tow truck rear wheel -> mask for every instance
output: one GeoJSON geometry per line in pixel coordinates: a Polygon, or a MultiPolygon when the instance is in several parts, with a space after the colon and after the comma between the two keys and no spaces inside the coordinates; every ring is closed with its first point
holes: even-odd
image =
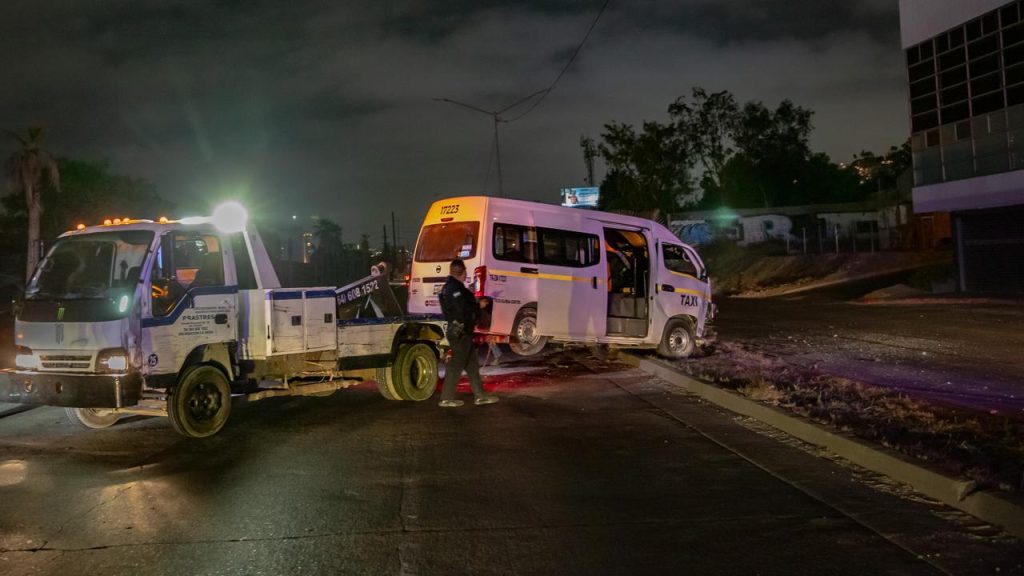
{"type": "Polygon", "coordinates": [[[109,427],[115,424],[120,418],[119,414],[110,410],[99,408],[65,408],[67,417],[72,423],[86,428],[95,429],[101,429],[109,427]]]}
{"type": "Polygon", "coordinates": [[[208,437],[220,431],[226,423],[231,410],[231,396],[229,383],[223,372],[214,366],[202,364],[191,367],[183,373],[177,385],[167,399],[167,409],[169,418],[175,430],[184,437],[195,438],[208,437]]]}
{"type": "Polygon", "coordinates": [[[421,401],[429,399],[435,391],[438,380],[438,360],[434,349],[425,343],[401,344],[395,358],[394,363],[389,366],[377,368],[376,378],[380,392],[386,399],[395,400],[421,401]]]}
{"type": "Polygon", "coordinates": [[[537,335],[537,310],[532,307],[523,307],[517,315],[510,335],[509,346],[513,353],[523,357],[533,356],[541,352],[547,344],[547,337],[537,335]]]}

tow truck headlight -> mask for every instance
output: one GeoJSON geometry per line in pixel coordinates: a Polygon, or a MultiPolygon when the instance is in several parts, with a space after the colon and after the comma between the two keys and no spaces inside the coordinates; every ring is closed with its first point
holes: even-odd
{"type": "Polygon", "coordinates": [[[15,364],[18,369],[31,370],[39,369],[39,358],[27,347],[18,345],[16,348],[15,364]]]}
{"type": "Polygon", "coordinates": [[[97,358],[97,369],[101,372],[120,373],[126,371],[128,366],[127,355],[124,349],[120,348],[102,349],[97,358]]]}

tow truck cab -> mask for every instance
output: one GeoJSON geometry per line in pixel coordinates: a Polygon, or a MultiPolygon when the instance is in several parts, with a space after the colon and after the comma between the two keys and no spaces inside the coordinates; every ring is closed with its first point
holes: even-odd
{"type": "MultiPolygon", "coordinates": [[[[28,283],[24,299],[17,308],[15,328],[16,366],[22,376],[25,392],[39,395],[43,403],[61,406],[87,406],[97,408],[118,408],[138,403],[143,385],[162,389],[173,383],[185,359],[192,354],[210,354],[205,347],[235,340],[239,319],[240,292],[280,286],[269,260],[254,263],[255,255],[267,256],[257,235],[241,231],[226,234],[207,221],[119,220],[67,232],[56,241],[28,283]]],[[[222,358],[225,369],[237,363],[237,359],[222,358]]]]}

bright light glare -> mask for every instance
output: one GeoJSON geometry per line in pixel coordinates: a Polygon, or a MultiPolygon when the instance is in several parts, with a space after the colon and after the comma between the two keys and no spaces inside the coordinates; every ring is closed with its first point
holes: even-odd
{"type": "Polygon", "coordinates": [[[199,217],[185,217],[180,220],[181,223],[187,225],[195,225],[208,223],[211,219],[207,217],[197,216],[199,217]]]}
{"type": "Polygon", "coordinates": [[[121,295],[118,307],[118,312],[123,313],[127,311],[129,302],[129,297],[126,295],[121,295]]]}
{"type": "Polygon", "coordinates": [[[230,201],[217,206],[214,210],[210,220],[218,230],[224,233],[234,233],[244,231],[248,216],[247,212],[243,206],[239,203],[234,201],[230,201]]]}
{"type": "Polygon", "coordinates": [[[115,355],[108,358],[103,362],[108,368],[113,371],[124,371],[127,367],[127,360],[125,356],[121,355],[115,355]]]}
{"type": "Polygon", "coordinates": [[[39,359],[33,354],[18,354],[16,356],[15,363],[18,369],[37,369],[39,366],[39,359]]]}

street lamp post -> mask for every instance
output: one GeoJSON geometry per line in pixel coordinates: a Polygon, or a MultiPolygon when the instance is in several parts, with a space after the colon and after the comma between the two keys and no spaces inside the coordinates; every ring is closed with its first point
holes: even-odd
{"type": "Polygon", "coordinates": [[[493,120],[494,130],[494,141],[495,145],[498,180],[499,196],[504,197],[502,166],[501,161],[500,149],[499,126],[499,122],[506,122],[501,115],[535,97],[548,91],[550,89],[544,89],[533,93],[499,110],[494,111],[486,110],[476,106],[462,102],[447,98],[434,98],[435,101],[450,103],[476,112],[490,116],[493,120]]]}

